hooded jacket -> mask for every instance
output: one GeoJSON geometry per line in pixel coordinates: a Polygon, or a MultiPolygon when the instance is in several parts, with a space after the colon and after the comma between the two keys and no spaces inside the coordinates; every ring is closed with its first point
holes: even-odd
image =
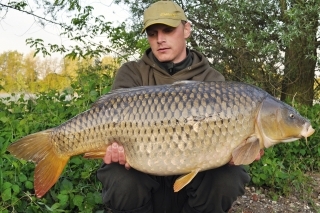
{"type": "Polygon", "coordinates": [[[207,81],[223,81],[225,80],[222,74],[217,71],[210,66],[208,61],[203,54],[194,50],[190,50],[189,53],[193,59],[191,65],[186,67],[179,71],[171,75],[167,70],[162,69],[157,61],[150,48],[144,53],[144,55],[140,60],[136,61],[131,61],[126,63],[121,66],[117,72],[115,79],[113,83],[112,89],[124,88],[128,88],[140,86],[171,84],[177,81],[184,80],[207,81]]]}

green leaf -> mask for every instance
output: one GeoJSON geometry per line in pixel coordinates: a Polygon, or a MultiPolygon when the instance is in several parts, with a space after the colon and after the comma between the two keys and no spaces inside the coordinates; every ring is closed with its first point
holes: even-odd
{"type": "Polygon", "coordinates": [[[60,203],[56,203],[52,205],[51,208],[53,210],[57,209],[61,206],[60,203]]]}
{"type": "Polygon", "coordinates": [[[69,196],[64,194],[60,194],[56,197],[59,199],[59,203],[63,206],[67,204],[69,197],[69,196]]]}
{"type": "Polygon", "coordinates": [[[70,161],[70,163],[73,163],[77,165],[83,164],[83,160],[81,158],[77,156],[78,157],[73,157],[70,161]]]}
{"type": "Polygon", "coordinates": [[[94,192],[94,199],[96,204],[102,204],[102,197],[100,192],[94,192]]]}
{"type": "Polygon", "coordinates": [[[2,190],[7,190],[5,189],[11,188],[12,184],[9,182],[5,182],[2,187],[2,190]]]}
{"type": "Polygon", "coordinates": [[[12,196],[11,189],[12,188],[8,188],[6,189],[1,193],[1,197],[3,201],[7,201],[11,199],[11,194],[12,196]]]}
{"type": "Polygon", "coordinates": [[[306,154],[306,150],[305,149],[301,149],[300,152],[301,155],[305,155],[306,154]]]}
{"type": "Polygon", "coordinates": [[[61,184],[61,191],[66,191],[66,193],[70,192],[73,188],[73,186],[72,182],[66,179],[64,179],[61,184]]]}
{"type": "Polygon", "coordinates": [[[79,195],[75,195],[75,198],[74,196],[73,201],[74,205],[79,206],[77,207],[81,207],[83,204],[84,197],[79,195]]]}
{"type": "Polygon", "coordinates": [[[15,184],[13,186],[12,184],[12,189],[14,193],[14,194],[18,194],[20,191],[20,186],[15,184]]]}
{"type": "Polygon", "coordinates": [[[20,182],[25,182],[27,179],[26,175],[22,174],[20,174],[19,177],[18,177],[20,182]]]}
{"type": "Polygon", "coordinates": [[[90,177],[91,173],[90,171],[84,171],[86,172],[81,172],[81,177],[82,179],[86,179],[90,177]]]}
{"type": "Polygon", "coordinates": [[[7,117],[0,117],[0,121],[4,123],[5,123],[10,119],[7,117]]]}
{"type": "Polygon", "coordinates": [[[266,180],[267,178],[268,177],[264,174],[260,174],[259,176],[262,180],[266,180]]]}
{"type": "Polygon", "coordinates": [[[29,181],[26,181],[25,183],[25,187],[28,189],[33,189],[34,187],[33,182],[29,181]]]}

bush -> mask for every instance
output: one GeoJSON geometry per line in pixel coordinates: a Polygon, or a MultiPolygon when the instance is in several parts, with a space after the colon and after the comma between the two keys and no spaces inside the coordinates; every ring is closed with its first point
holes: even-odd
{"type": "Polygon", "coordinates": [[[34,97],[30,98],[22,94],[18,100],[10,100],[10,97],[3,99],[0,103],[0,125],[1,129],[0,134],[0,189],[1,193],[0,198],[0,212],[4,213],[11,212],[95,212],[102,212],[101,185],[96,179],[96,170],[101,166],[102,160],[87,160],[79,156],[72,157],[59,180],[43,198],[39,199],[35,197],[33,187],[33,181],[34,165],[23,160],[19,160],[10,155],[6,150],[9,144],[18,139],[26,135],[53,127],[57,126],[67,120],[89,108],[93,101],[110,89],[112,79],[98,75],[94,72],[88,72],[81,75],[76,83],[69,88],[61,92],[55,91],[38,94],[34,97]]]}
{"type": "MultiPolygon", "coordinates": [[[[7,146],[17,139],[29,134],[56,126],[89,108],[92,103],[101,95],[109,90],[112,79],[88,72],[81,75],[76,83],[70,88],[62,92],[53,91],[36,95],[36,97],[28,99],[23,94],[16,102],[7,98],[0,102],[0,128],[0,167],[0,212],[98,212],[102,212],[101,185],[96,178],[96,171],[101,164],[101,160],[87,160],[79,156],[72,157],[59,180],[43,198],[39,199],[35,197],[33,189],[33,180],[34,164],[15,158],[6,152],[7,146]]],[[[264,157],[259,161],[249,165],[253,185],[273,188],[276,194],[288,194],[293,189],[303,189],[303,183],[307,182],[306,172],[319,171],[320,165],[320,148],[317,143],[320,136],[318,131],[306,142],[302,140],[285,144],[280,144],[266,150],[264,157]]],[[[314,127],[319,126],[319,120],[320,104],[310,108],[300,107],[299,111],[305,116],[310,118],[314,127]]]]}

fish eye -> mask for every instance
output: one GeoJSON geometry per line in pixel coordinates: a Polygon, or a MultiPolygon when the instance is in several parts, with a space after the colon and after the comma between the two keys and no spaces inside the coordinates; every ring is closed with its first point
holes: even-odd
{"type": "Polygon", "coordinates": [[[289,114],[290,119],[291,118],[295,118],[294,114],[290,113],[292,114],[289,114]]]}

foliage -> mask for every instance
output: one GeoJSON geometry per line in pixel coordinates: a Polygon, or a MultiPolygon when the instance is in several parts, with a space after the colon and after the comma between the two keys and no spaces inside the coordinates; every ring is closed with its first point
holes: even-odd
{"type": "Polygon", "coordinates": [[[23,61],[23,54],[19,53],[16,51],[12,51],[10,52],[4,53],[0,55],[0,65],[1,63],[0,69],[0,73],[1,85],[5,88],[3,89],[12,88],[16,88],[18,92],[19,91],[21,90],[23,85],[24,69],[23,70],[24,65],[22,61],[23,61]]]}
{"type": "Polygon", "coordinates": [[[312,105],[314,97],[313,85],[314,85],[315,70],[317,65],[317,50],[320,46],[319,35],[320,2],[318,1],[312,1],[304,3],[297,1],[292,1],[291,5],[286,5],[287,7],[282,13],[282,20],[286,27],[283,30],[281,39],[285,47],[285,57],[283,75],[281,99],[290,101],[294,100],[298,103],[312,105]]]}
{"type": "MultiPolygon", "coordinates": [[[[199,50],[204,53],[215,68],[224,74],[226,79],[251,83],[260,87],[284,101],[295,99],[298,102],[311,106],[314,95],[313,90],[315,73],[319,59],[316,52],[320,45],[319,30],[320,1],[299,1],[289,0],[277,1],[225,0],[221,1],[201,0],[197,1],[175,0],[182,7],[193,26],[192,36],[189,40],[189,46],[199,50]]],[[[125,3],[130,7],[135,23],[141,23],[143,11],[155,0],[140,0],[134,1],[118,0],[125,3]]],[[[142,25],[135,24],[132,28],[138,36],[142,25]]]]}
{"type": "MultiPolygon", "coordinates": [[[[1,193],[0,202],[0,212],[98,212],[102,210],[101,197],[101,184],[96,180],[95,173],[102,161],[86,160],[79,156],[71,158],[63,174],[51,190],[41,199],[36,198],[33,193],[33,179],[34,165],[23,160],[16,159],[6,152],[7,146],[17,139],[28,134],[56,126],[87,109],[101,95],[107,92],[110,88],[112,77],[105,75],[101,75],[101,66],[96,66],[85,72],[80,72],[76,82],[69,88],[61,92],[53,91],[39,94],[35,97],[30,97],[23,95],[16,101],[6,98],[1,101],[0,124],[2,130],[0,134],[0,189],[1,193]]],[[[311,108],[298,106],[300,112],[305,116],[310,118],[313,126],[316,127],[316,132],[306,143],[302,141],[276,145],[275,147],[267,149],[263,158],[249,166],[253,184],[274,189],[274,199],[281,194],[287,194],[295,190],[305,190],[304,185],[308,179],[305,173],[310,172],[320,172],[320,149],[317,143],[319,141],[320,105],[318,104],[311,108]]]]}
{"type": "MultiPolygon", "coordinates": [[[[319,29],[320,1],[316,0],[305,1],[287,0],[275,1],[223,0],[219,1],[203,0],[195,1],[175,0],[186,11],[186,15],[193,25],[193,32],[189,42],[189,46],[199,50],[207,56],[214,67],[225,75],[226,79],[246,82],[254,84],[285,101],[295,100],[300,103],[311,106],[314,98],[314,76],[319,64],[319,57],[317,53],[320,44],[319,35],[319,29]]],[[[13,9],[33,15],[38,22],[42,24],[49,23],[58,25],[62,32],[60,36],[65,37],[76,43],[68,48],[62,45],[46,43],[43,39],[31,38],[26,41],[37,53],[41,52],[46,55],[57,52],[72,58],[79,57],[97,57],[112,51],[116,52],[117,56],[126,59],[141,55],[143,51],[148,46],[145,37],[141,34],[143,10],[156,0],[115,0],[117,4],[126,4],[130,9],[132,16],[129,21],[118,26],[112,26],[112,23],[106,22],[104,16],[95,16],[94,9],[89,2],[82,2],[78,0],[54,1],[36,1],[26,2],[22,0],[0,5],[5,10],[13,9]],[[58,14],[67,14],[71,18],[63,23],[57,22],[58,14]],[[103,36],[108,38],[112,44],[106,45],[101,42],[94,42],[103,36]],[[44,15],[34,15],[33,8],[43,8],[44,15]]]]}
{"type": "Polygon", "coordinates": [[[45,56],[55,52],[72,58],[81,57],[99,57],[111,51],[110,47],[106,46],[101,42],[94,41],[94,38],[103,36],[108,37],[108,35],[112,30],[112,23],[105,21],[104,15],[94,16],[94,8],[87,2],[82,2],[75,0],[66,1],[62,0],[50,1],[46,0],[42,1],[28,1],[21,0],[19,1],[11,1],[4,3],[0,3],[0,13],[3,9],[4,14],[11,10],[16,10],[28,14],[33,17],[37,23],[43,27],[49,23],[60,28],[61,32],[60,36],[68,38],[73,43],[68,47],[58,44],[53,44],[40,38],[27,38],[26,43],[35,49],[35,54],[41,53],[45,56]],[[58,18],[62,14],[66,18],[63,23],[58,18]]]}
{"type": "MultiPolygon", "coordinates": [[[[290,0],[276,1],[253,1],[249,0],[233,1],[228,0],[220,1],[202,0],[196,1],[176,0],[184,8],[194,28],[192,36],[189,40],[188,45],[203,52],[209,59],[212,65],[226,76],[230,80],[244,81],[257,85],[278,98],[283,91],[283,85],[295,85],[296,79],[301,77],[301,73],[287,74],[285,69],[289,63],[296,59],[288,56],[299,56],[300,61],[311,65],[304,67],[302,62],[300,69],[308,74],[307,84],[310,90],[300,86],[302,82],[290,93],[304,94],[313,89],[309,81],[313,79],[316,63],[318,59],[314,53],[319,47],[319,36],[315,30],[319,24],[319,1],[294,1],[290,0]]],[[[26,95],[21,95],[17,102],[7,98],[0,103],[0,167],[0,212],[92,212],[101,210],[100,184],[95,179],[95,170],[99,167],[100,161],[86,161],[79,157],[72,158],[59,182],[41,199],[34,198],[33,189],[33,165],[24,161],[15,159],[5,151],[8,144],[25,135],[56,126],[86,109],[102,94],[108,91],[113,74],[104,71],[101,62],[93,64],[91,60],[88,66],[77,66],[66,60],[65,62],[75,66],[79,74],[66,69],[63,75],[71,79],[70,87],[62,91],[50,91],[25,100],[26,95]]],[[[36,53],[47,55],[56,52],[75,58],[79,56],[85,58],[91,58],[105,54],[115,47],[126,60],[135,55],[141,55],[148,45],[145,36],[141,34],[142,11],[154,0],[143,0],[131,1],[118,0],[115,2],[125,2],[130,6],[135,24],[130,28],[126,24],[116,27],[105,21],[103,16],[94,17],[93,8],[87,5],[82,5],[76,0],[56,1],[52,2],[46,1],[35,1],[38,7],[44,8],[48,19],[35,16],[38,22],[44,25],[48,22],[61,26],[63,35],[78,43],[68,48],[62,45],[52,44],[37,38],[28,39],[27,43],[36,49],[36,53]],[[55,22],[59,12],[65,12],[71,17],[70,24],[55,22]],[[105,46],[100,42],[96,43],[91,40],[97,36],[105,36],[111,39],[111,46],[105,46]]],[[[320,151],[317,145],[319,138],[319,104],[312,107],[298,107],[302,113],[311,119],[313,126],[317,127],[316,132],[306,144],[302,141],[278,145],[267,150],[263,158],[249,167],[253,184],[270,187],[286,195],[294,188],[303,187],[301,183],[306,181],[305,173],[311,171],[319,171],[320,163],[320,151]]],[[[12,67],[10,74],[0,71],[0,88],[5,90],[8,85],[23,90],[25,72],[29,82],[34,81],[34,69],[29,69],[33,62],[29,59],[28,68],[24,68],[22,63],[11,64],[5,57],[0,59],[12,67]],[[4,83],[5,77],[10,80],[4,83]],[[25,70],[19,74],[19,70],[25,70]]],[[[33,14],[32,8],[28,11],[28,1],[14,1],[6,5],[0,3],[0,11],[6,8],[11,8],[33,14]]],[[[14,52],[15,61],[21,62],[22,56],[14,52]]],[[[36,84],[29,88],[37,88],[36,84]]]]}
{"type": "Polygon", "coordinates": [[[24,56],[23,54],[16,51],[10,51],[0,54],[0,84],[4,89],[0,88],[0,92],[29,92],[29,93],[44,92],[52,90],[58,90],[60,91],[70,86],[72,81],[73,81],[78,77],[79,72],[90,71],[93,69],[98,69],[100,76],[105,75],[112,77],[114,76],[115,72],[119,67],[119,60],[116,58],[106,56],[100,59],[96,58],[78,58],[74,60],[67,58],[63,58],[59,60],[55,58],[39,60],[41,59],[38,57],[33,57],[33,53],[30,53],[24,56]]]}
{"type": "Polygon", "coordinates": [[[23,160],[16,159],[6,152],[7,146],[12,142],[28,134],[56,126],[89,108],[92,103],[101,95],[107,92],[110,88],[112,78],[107,75],[101,75],[101,66],[96,66],[80,74],[77,81],[73,83],[71,87],[61,92],[52,90],[50,92],[37,94],[35,97],[25,95],[21,95],[18,100],[11,100],[10,97],[1,100],[0,105],[0,125],[1,129],[0,136],[0,212],[78,212],[102,212],[103,207],[101,203],[101,184],[95,179],[95,173],[101,164],[101,160],[85,160],[79,156],[71,158],[63,174],[54,186],[43,198],[39,199],[35,197],[33,189],[33,179],[34,165],[23,160]]]}
{"type": "Polygon", "coordinates": [[[301,138],[299,141],[289,143],[279,144],[266,150],[264,155],[261,160],[253,163],[250,167],[250,172],[252,176],[252,183],[258,186],[266,186],[271,188],[275,191],[287,195],[295,190],[300,191],[307,190],[304,187],[308,180],[306,174],[309,172],[320,172],[320,148],[318,142],[320,138],[319,129],[320,121],[319,117],[320,109],[320,105],[318,104],[310,108],[308,107],[298,107],[301,114],[311,119],[312,126],[315,127],[316,132],[304,142],[301,138]]]}

